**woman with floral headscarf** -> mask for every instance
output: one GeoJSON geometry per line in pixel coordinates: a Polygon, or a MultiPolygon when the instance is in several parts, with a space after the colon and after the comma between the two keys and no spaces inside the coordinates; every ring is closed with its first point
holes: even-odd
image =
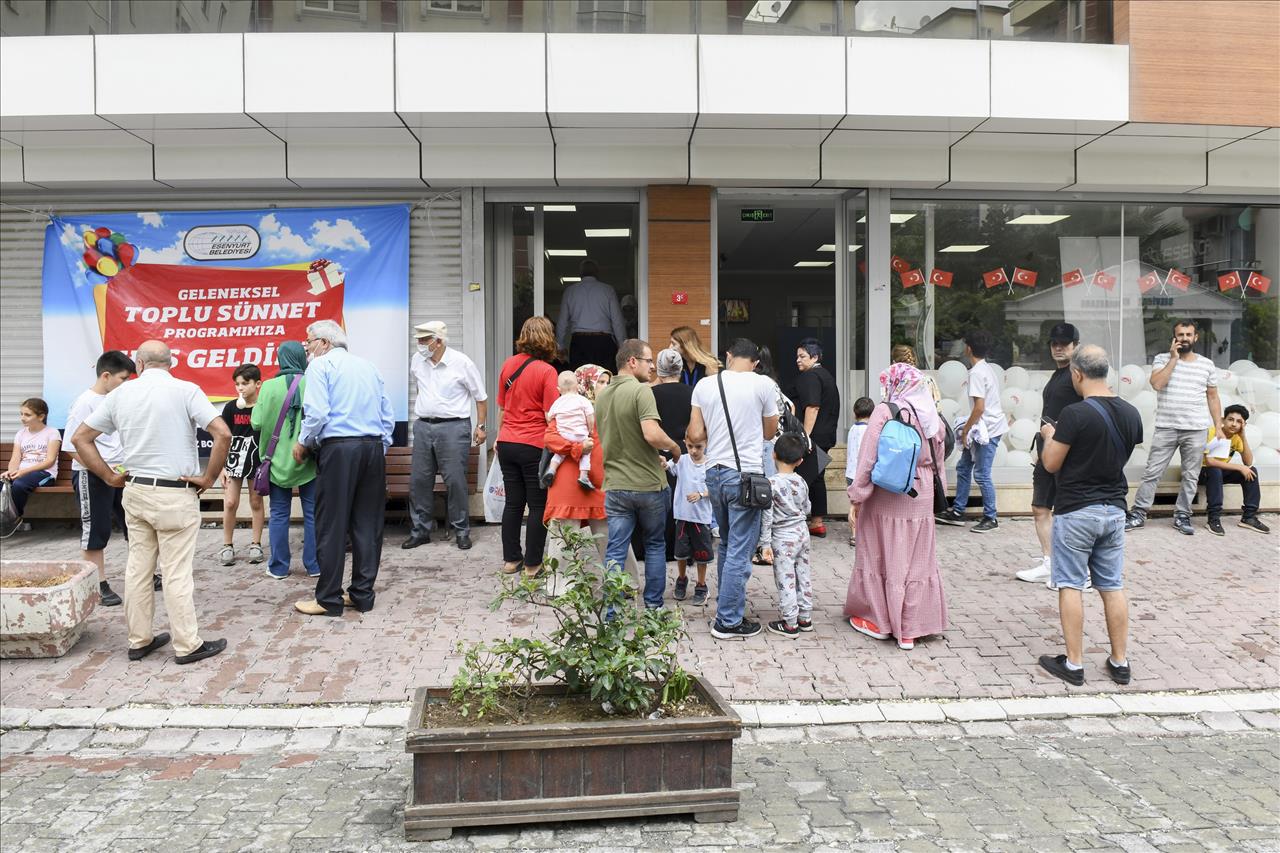
{"type": "Polygon", "coordinates": [[[879,376],[885,402],[876,405],[863,435],[854,479],[848,490],[850,501],[858,505],[855,566],[848,587],[844,612],[852,629],[880,641],[895,636],[899,647],[909,651],[917,638],[942,632],[947,626],[946,606],[937,558],[933,512],[934,470],[946,484],[942,423],[921,372],[907,363],[894,363],[879,376]],[[891,415],[888,403],[893,403],[924,439],[916,470],[916,498],[875,487],[870,480],[881,432],[891,415]]]}
{"type": "MultiPolygon", "coordinates": [[[[602,535],[606,532],[603,484],[603,460],[598,434],[593,430],[589,437],[581,442],[572,442],[559,434],[554,417],[547,425],[544,438],[546,450],[564,455],[567,463],[560,466],[547,493],[546,507],[543,517],[544,522],[549,528],[558,523],[574,527],[588,526],[593,533],[602,535]],[[578,462],[584,453],[590,454],[590,467],[589,478],[595,489],[587,490],[578,481],[578,462]]],[[[606,387],[613,376],[610,372],[594,364],[586,364],[574,371],[578,381],[578,392],[594,404],[598,391],[606,387]]],[[[598,540],[602,563],[604,538],[598,540]]]]}

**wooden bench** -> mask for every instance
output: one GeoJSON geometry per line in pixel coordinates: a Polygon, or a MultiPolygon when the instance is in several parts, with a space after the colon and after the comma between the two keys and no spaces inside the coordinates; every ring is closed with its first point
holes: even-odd
{"type": "MultiPolygon", "coordinates": [[[[75,518],[78,514],[73,500],[52,497],[56,495],[73,495],[71,454],[65,449],[59,453],[59,470],[55,483],[38,488],[32,495],[26,514],[28,518],[75,518]]],[[[392,446],[388,451],[386,459],[386,486],[388,499],[397,501],[396,515],[406,515],[412,469],[412,448],[392,446]]],[[[222,489],[213,488],[202,494],[202,515],[220,518],[222,489]]],[[[477,494],[478,489],[479,447],[472,447],[467,465],[467,490],[469,495],[477,494]]],[[[13,442],[2,442],[0,446],[0,463],[7,465],[13,449],[13,442]]],[[[445,491],[443,480],[438,474],[434,491],[441,494],[445,491]]],[[[242,511],[247,511],[247,499],[242,498],[242,511]]]]}

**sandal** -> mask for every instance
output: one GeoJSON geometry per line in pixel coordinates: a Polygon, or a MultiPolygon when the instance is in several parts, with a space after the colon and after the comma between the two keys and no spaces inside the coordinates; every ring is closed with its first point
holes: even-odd
{"type": "Polygon", "coordinates": [[[537,580],[541,578],[546,574],[546,570],[543,565],[539,565],[535,567],[524,566],[523,578],[526,580],[537,580]]]}
{"type": "Polygon", "coordinates": [[[764,559],[762,549],[757,548],[754,553],[751,560],[752,564],[762,566],[771,566],[772,562],[764,559]]]}

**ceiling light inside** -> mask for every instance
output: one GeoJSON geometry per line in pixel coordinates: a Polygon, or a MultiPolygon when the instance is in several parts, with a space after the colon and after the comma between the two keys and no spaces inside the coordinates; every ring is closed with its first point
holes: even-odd
{"type": "Polygon", "coordinates": [[[588,253],[585,249],[546,249],[545,253],[547,257],[586,257],[588,253]]]}
{"type": "MultiPolygon", "coordinates": [[[[917,214],[915,213],[890,213],[890,220],[891,224],[902,224],[914,218],[917,214]]],[[[865,224],[867,220],[865,215],[857,220],[857,224],[865,224]]]]}
{"type": "Polygon", "coordinates": [[[1008,221],[1007,224],[1014,225],[1029,225],[1052,224],[1069,218],[1069,215],[1053,215],[1031,214],[1024,214],[1008,221]]]}
{"type": "Polygon", "coordinates": [[[834,261],[799,261],[794,264],[794,267],[801,268],[816,267],[814,268],[828,267],[833,265],[834,261]]]}
{"type": "Polygon", "coordinates": [[[583,230],[587,238],[593,238],[630,237],[632,231],[628,228],[591,228],[583,230]]]}
{"type": "MultiPolygon", "coordinates": [[[[820,252],[835,252],[835,244],[823,244],[816,250],[820,252]]],[[[861,244],[849,244],[849,252],[854,252],[861,248],[861,244]]]]}
{"type": "Polygon", "coordinates": [[[562,284],[566,284],[573,283],[582,281],[580,277],[572,276],[566,276],[559,279],[562,284]]]}
{"type": "Polygon", "coordinates": [[[535,212],[536,210],[536,206],[524,206],[524,211],[529,212],[535,212]]]}
{"type": "Polygon", "coordinates": [[[548,204],[543,206],[543,210],[546,212],[576,212],[576,205],[568,204],[569,205],[557,204],[548,204]]]}
{"type": "Polygon", "coordinates": [[[955,244],[939,250],[939,253],[971,253],[980,251],[989,247],[989,244],[955,244]]]}

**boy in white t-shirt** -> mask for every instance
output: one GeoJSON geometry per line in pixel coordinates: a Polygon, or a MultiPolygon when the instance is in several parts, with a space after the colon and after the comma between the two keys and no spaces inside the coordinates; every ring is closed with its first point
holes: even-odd
{"type": "MultiPolygon", "coordinates": [[[[850,486],[855,478],[858,458],[862,439],[869,418],[874,410],[874,403],[870,398],[860,397],[853,404],[854,423],[850,426],[846,446],[846,486],[850,486]]],[[[857,505],[851,502],[848,517],[849,528],[849,545],[856,548],[856,531],[857,505]]]]}
{"type": "MultiPolygon", "coordinates": [[[[548,422],[555,418],[557,431],[565,440],[581,443],[595,431],[595,415],[592,403],[585,397],[577,392],[578,384],[576,374],[570,370],[559,374],[557,386],[561,396],[553,403],[546,416],[548,422]]],[[[590,479],[590,454],[584,453],[579,461],[579,472],[578,483],[587,490],[596,490],[590,479]]],[[[553,454],[542,481],[543,487],[549,487],[554,480],[556,472],[565,458],[563,454],[553,454]]]]}
{"type": "MultiPolygon", "coordinates": [[[[80,512],[82,559],[94,563],[98,569],[101,604],[105,606],[119,606],[123,599],[110,588],[106,577],[104,550],[111,536],[113,520],[117,521],[128,539],[122,502],[123,488],[114,488],[85,468],[72,447],[73,486],[80,512]]],[[[136,370],[135,362],[122,352],[114,350],[102,353],[95,366],[97,378],[93,386],[79,395],[69,409],[65,431],[68,436],[73,435],[81,423],[103,403],[107,394],[124,383],[136,370]]],[[[124,452],[118,435],[101,434],[95,441],[98,451],[107,465],[115,468],[123,463],[124,452]]]]}
{"type": "Polygon", "coordinates": [[[999,528],[996,516],[996,492],[991,476],[991,469],[1001,437],[1008,431],[1008,424],[1001,405],[999,382],[992,367],[986,360],[993,343],[992,335],[982,328],[971,332],[965,338],[965,353],[971,364],[968,377],[968,394],[972,401],[972,409],[958,436],[964,446],[956,467],[956,496],[950,509],[935,517],[939,523],[961,526],[965,523],[964,512],[968,502],[972,480],[976,480],[981,491],[983,504],[983,516],[972,532],[985,533],[999,528]]]}

